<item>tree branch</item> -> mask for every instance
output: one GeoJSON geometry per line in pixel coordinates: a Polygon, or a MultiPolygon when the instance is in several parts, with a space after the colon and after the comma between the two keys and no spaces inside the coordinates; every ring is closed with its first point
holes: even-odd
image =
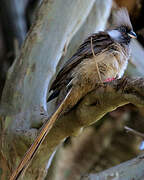
{"type": "MultiPolygon", "coordinates": [[[[48,87],[56,71],[56,67],[60,58],[63,54],[63,50],[67,40],[72,38],[73,36],[84,22],[92,8],[95,0],[83,0],[79,1],[63,0],[55,0],[51,1],[45,0],[42,3],[38,13],[36,22],[32,27],[26,39],[21,51],[21,55],[17,58],[9,71],[2,96],[0,112],[2,126],[3,138],[2,146],[1,150],[8,160],[7,164],[9,164],[10,170],[17,166],[24,153],[28,148],[37,134],[37,129],[43,121],[42,120],[41,111],[47,111],[46,99],[48,87]]],[[[30,173],[24,178],[29,179],[36,179],[41,171],[41,179],[45,172],[46,162],[40,169],[39,162],[36,167],[34,164],[35,173],[30,173]]]]}
{"type": "Polygon", "coordinates": [[[144,160],[144,155],[141,155],[136,158],[126,162],[114,167],[99,173],[95,174],[90,174],[88,178],[90,179],[88,180],[102,180],[113,179],[122,180],[122,179],[126,180],[133,179],[138,180],[143,179],[144,175],[144,163],[143,158],[144,160]]]}
{"type": "Polygon", "coordinates": [[[107,83],[103,86],[97,88],[93,91],[86,95],[71,111],[67,113],[58,120],[47,136],[42,145],[39,152],[36,156],[33,161],[32,166],[39,164],[39,167],[43,166],[48,160],[50,156],[57,146],[63,141],[65,137],[71,136],[78,133],[81,129],[82,128],[94,123],[103,117],[105,114],[114,110],[118,107],[122,106],[126,104],[131,103],[139,107],[144,107],[144,79],[142,78],[128,78],[130,79],[122,78],[124,79],[114,81],[110,83],[107,83]],[[47,156],[42,156],[47,153],[47,156]]]}
{"type": "MultiPolygon", "coordinates": [[[[70,121],[69,117],[74,116],[71,120],[74,125],[76,119],[79,123],[79,129],[87,126],[94,123],[107,113],[115,109],[120,106],[122,106],[125,104],[132,103],[139,107],[144,107],[144,79],[140,78],[132,78],[128,79],[124,78],[123,79],[115,81],[99,88],[90,93],[77,105],[73,111],[68,113],[65,118],[59,119],[57,123],[62,122],[66,118],[70,121]]],[[[55,172],[55,176],[49,173],[47,177],[49,180],[49,174],[51,179],[79,179],[80,177],[86,170],[91,164],[94,160],[93,156],[94,152],[91,155],[86,152],[88,147],[91,147],[91,151],[93,150],[92,147],[95,148],[91,145],[89,145],[92,141],[88,141],[89,135],[85,135],[85,142],[83,145],[83,141],[78,142],[79,145],[73,147],[77,147],[77,151],[72,149],[71,156],[69,151],[63,150],[65,151],[64,156],[67,156],[65,164],[69,164],[65,169],[60,169],[61,173],[55,172]],[[82,156],[82,152],[84,157],[78,163],[77,158],[82,156]],[[71,161],[73,157],[70,167],[69,158],[71,161]],[[84,163],[85,158],[88,160],[84,163]],[[70,172],[66,175],[65,175],[67,171],[70,172]],[[75,151],[75,156],[74,154],[75,151]]],[[[94,141],[99,144],[95,150],[96,159],[101,148],[105,145],[104,141],[106,135],[107,139],[111,134],[111,130],[106,131],[102,128],[98,130],[94,141]],[[97,135],[99,131],[102,135],[97,135]]],[[[73,129],[72,124],[70,124],[71,130],[73,129]]],[[[70,123],[65,121],[64,123],[66,124],[70,123]]],[[[96,175],[93,177],[97,177],[96,175]]],[[[68,129],[69,127],[65,128],[68,129]]]]}
{"type": "MultiPolygon", "coordinates": [[[[4,139],[1,144],[2,144],[1,151],[5,157],[7,157],[10,170],[16,167],[25,152],[33,141],[37,134],[37,131],[42,122],[41,114],[41,110],[47,111],[46,100],[47,90],[53,76],[54,76],[58,62],[63,54],[63,50],[68,40],[72,38],[75,33],[79,29],[86,19],[93,6],[95,0],[83,0],[79,1],[63,0],[54,0],[52,1],[44,0],[41,6],[38,14],[36,23],[34,24],[29,33],[22,49],[20,57],[16,59],[8,74],[6,84],[3,92],[1,104],[2,131],[4,139]]],[[[97,88],[92,92],[91,92],[78,103],[71,111],[60,118],[51,130],[40,149],[40,151],[34,159],[32,164],[26,172],[24,179],[38,179],[39,177],[44,178],[46,171],[46,165],[51,154],[58,145],[68,136],[78,133],[82,128],[94,123],[101,118],[107,113],[125,104],[132,103],[138,106],[144,106],[143,97],[144,83],[144,79],[121,79],[97,88]]]]}

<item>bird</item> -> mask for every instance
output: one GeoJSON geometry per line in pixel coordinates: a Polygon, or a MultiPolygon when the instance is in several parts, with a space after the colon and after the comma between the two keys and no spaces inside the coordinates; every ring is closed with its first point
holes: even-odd
{"type": "Polygon", "coordinates": [[[128,12],[126,8],[120,8],[113,14],[113,23],[112,27],[100,32],[94,33],[87,38],[79,47],[74,55],[65,63],[63,67],[58,73],[54,81],[51,86],[50,91],[51,93],[48,99],[48,102],[58,97],[59,104],[55,111],[41,129],[41,130],[31,146],[24,156],[17,168],[14,171],[10,177],[10,180],[15,180],[19,177],[29,164],[35,155],[38,149],[42,143],[48,133],[53,126],[55,122],[61,115],[70,111],[79,101],[82,98],[89,92],[93,90],[98,85],[107,82],[109,82],[122,77],[127,67],[129,58],[131,53],[130,44],[132,38],[136,38],[136,34],[133,29],[129,16],[128,12]]]}

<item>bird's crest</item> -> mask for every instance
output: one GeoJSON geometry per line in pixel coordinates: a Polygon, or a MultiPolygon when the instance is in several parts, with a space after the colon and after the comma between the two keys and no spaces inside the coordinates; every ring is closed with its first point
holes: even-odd
{"type": "Polygon", "coordinates": [[[126,8],[119,8],[118,10],[113,13],[113,26],[117,27],[124,26],[128,27],[128,28],[132,29],[132,26],[128,12],[126,8]]]}

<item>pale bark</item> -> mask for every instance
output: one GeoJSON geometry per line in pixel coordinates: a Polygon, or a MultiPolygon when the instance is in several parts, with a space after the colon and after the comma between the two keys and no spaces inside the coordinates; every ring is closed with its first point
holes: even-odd
{"type": "Polygon", "coordinates": [[[143,76],[144,74],[144,65],[143,61],[144,53],[144,49],[140,43],[136,40],[132,40],[131,45],[132,54],[130,63],[129,64],[128,69],[127,71],[130,76],[143,76]]]}
{"type": "MultiPolygon", "coordinates": [[[[4,138],[2,145],[3,156],[8,160],[9,168],[12,170],[17,166],[24,153],[37,135],[37,129],[43,121],[42,119],[41,112],[46,111],[47,107],[46,102],[47,90],[51,80],[55,73],[57,64],[63,53],[63,50],[67,40],[73,36],[83,23],[88,15],[95,1],[96,0],[88,0],[74,1],[68,0],[50,1],[44,0],[37,15],[37,19],[27,36],[26,40],[21,51],[21,55],[16,59],[8,74],[2,97],[1,106],[2,130],[7,134],[4,138]]],[[[41,179],[43,178],[47,162],[49,155],[45,160],[41,157],[39,163],[34,163],[25,177],[27,179],[36,179],[41,174],[41,179]],[[33,168],[35,173],[31,174],[33,168]]]]}
{"type": "MultiPolygon", "coordinates": [[[[100,173],[94,174],[90,174],[87,178],[87,179],[88,180],[120,180],[128,180],[132,179],[137,180],[142,180],[144,177],[144,165],[143,158],[144,160],[144,155],[143,155],[138,156],[138,157],[126,162],[114,167],[104,171],[100,173]]],[[[86,180],[86,179],[82,179],[82,180],[86,180]]]]}
{"type": "MultiPolygon", "coordinates": [[[[82,0],[78,1],[72,0],[44,0],[37,15],[37,19],[35,23],[32,27],[26,39],[22,49],[21,54],[15,61],[8,74],[2,97],[1,106],[1,112],[0,116],[1,120],[1,142],[0,167],[2,171],[0,179],[7,179],[11,172],[16,167],[26,151],[36,136],[40,127],[44,120],[41,114],[47,112],[47,106],[46,101],[47,91],[55,74],[57,65],[65,50],[65,48],[81,26],[86,30],[86,26],[84,23],[92,8],[96,0],[82,0]]],[[[101,87],[100,87],[89,94],[72,110],[58,120],[46,138],[38,153],[24,175],[23,179],[43,179],[46,173],[46,166],[50,156],[58,145],[67,137],[77,133],[82,128],[94,123],[103,117],[106,113],[126,104],[131,103],[143,107],[144,103],[143,99],[144,93],[144,79],[131,79],[127,81],[119,80],[101,87]]],[[[82,40],[89,31],[85,31],[80,40],[82,40]]],[[[93,26],[90,30],[92,32],[95,27],[93,26]]],[[[49,111],[52,112],[52,106],[49,111]]],[[[112,2],[108,0],[107,2],[112,2]]],[[[106,17],[108,17],[108,12],[106,17]]]]}

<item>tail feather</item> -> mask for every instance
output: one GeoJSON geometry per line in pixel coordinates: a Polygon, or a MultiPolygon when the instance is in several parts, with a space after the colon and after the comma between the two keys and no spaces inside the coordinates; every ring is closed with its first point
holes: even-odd
{"type": "Polygon", "coordinates": [[[53,126],[55,122],[61,114],[63,112],[64,112],[67,106],[67,101],[68,101],[71,94],[71,89],[66,96],[65,98],[57,109],[54,113],[49,120],[49,121],[46,122],[46,124],[44,124],[39,134],[35,140],[34,142],[26,153],[18,166],[12,174],[9,180],[17,180],[18,178],[22,173],[28,166],[31,161],[35,155],[38,149],[42,143],[46,136],[49,132],[53,126]]]}

